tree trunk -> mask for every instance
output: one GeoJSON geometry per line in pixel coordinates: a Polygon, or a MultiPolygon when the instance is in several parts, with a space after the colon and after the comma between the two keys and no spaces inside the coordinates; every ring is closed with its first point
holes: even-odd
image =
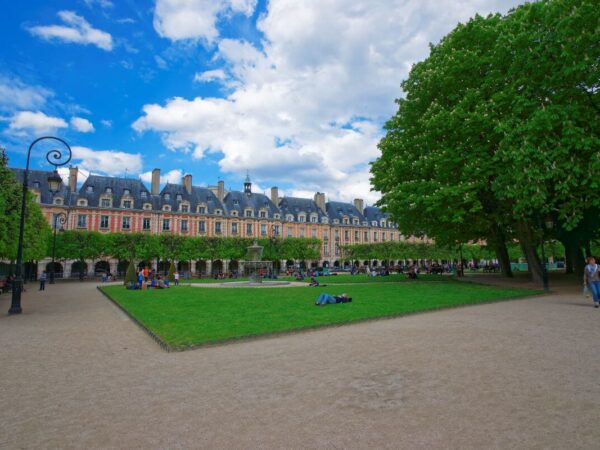
{"type": "Polygon", "coordinates": [[[563,243],[565,247],[565,269],[566,274],[572,274],[574,273],[573,262],[573,256],[570,250],[567,246],[567,245],[563,243]]]}
{"type": "Polygon", "coordinates": [[[523,253],[527,260],[530,277],[533,282],[541,284],[543,283],[543,269],[536,249],[538,241],[538,239],[531,227],[530,223],[522,220],[517,222],[517,234],[523,253]]]}
{"type": "Polygon", "coordinates": [[[490,243],[495,252],[495,253],[500,265],[502,275],[508,277],[513,277],[508,250],[506,244],[506,239],[503,231],[499,227],[495,227],[492,231],[492,236],[490,240],[490,243]]]}
{"type": "Polygon", "coordinates": [[[584,271],[585,263],[584,253],[583,252],[577,234],[571,231],[563,234],[561,241],[565,248],[567,268],[566,273],[573,273],[582,276],[584,271]]]}

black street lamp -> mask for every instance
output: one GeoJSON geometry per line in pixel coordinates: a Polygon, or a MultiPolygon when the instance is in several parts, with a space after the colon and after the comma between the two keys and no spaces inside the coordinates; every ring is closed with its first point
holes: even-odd
{"type": "Polygon", "coordinates": [[[53,234],[52,258],[49,283],[54,285],[55,281],[55,257],[56,239],[58,224],[60,224],[60,231],[64,231],[64,228],[63,228],[67,221],[67,215],[62,212],[55,214],[53,226],[54,227],[53,234]]]}
{"type": "Polygon", "coordinates": [[[273,248],[277,241],[276,234],[276,227],[275,225],[271,225],[270,229],[269,238],[269,253],[272,261],[272,265],[271,270],[272,274],[270,275],[274,275],[274,272],[275,260],[273,252],[273,248]]]}
{"type": "Polygon", "coordinates": [[[63,152],[58,149],[51,149],[46,154],[46,158],[49,163],[54,166],[55,170],[48,178],[48,183],[50,191],[55,192],[59,191],[62,180],[57,171],[57,167],[65,165],[71,160],[72,154],[70,146],[63,140],[59,138],[50,136],[44,136],[35,140],[30,144],[27,155],[26,164],[23,176],[21,211],[18,242],[15,275],[15,279],[13,283],[11,307],[8,312],[10,315],[22,313],[21,301],[21,297],[23,282],[22,270],[23,260],[23,249],[24,231],[26,211],[26,202],[28,190],[28,182],[30,158],[33,147],[39,142],[45,140],[53,140],[59,142],[66,148],[65,156],[66,160],[62,161],[63,157],[63,152]]]}

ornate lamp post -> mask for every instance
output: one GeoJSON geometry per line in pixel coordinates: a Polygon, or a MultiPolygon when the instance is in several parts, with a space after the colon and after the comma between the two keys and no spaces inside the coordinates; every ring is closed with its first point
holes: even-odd
{"type": "Polygon", "coordinates": [[[52,258],[50,276],[49,283],[54,285],[55,281],[55,255],[56,239],[58,224],[60,224],[60,231],[64,231],[64,228],[63,228],[67,221],[67,215],[61,211],[60,213],[56,214],[54,218],[53,229],[54,227],[53,233],[52,258]]]}
{"type": "Polygon", "coordinates": [[[24,170],[23,181],[20,222],[15,273],[15,279],[13,283],[12,297],[11,306],[8,312],[10,314],[19,314],[22,312],[21,301],[21,295],[23,283],[22,269],[23,261],[23,249],[24,231],[26,211],[26,202],[28,190],[28,182],[30,158],[33,147],[42,140],[53,140],[63,145],[66,150],[63,157],[63,150],[55,149],[49,150],[46,154],[46,158],[49,163],[54,166],[55,170],[48,178],[49,189],[53,192],[58,192],[63,179],[58,175],[57,168],[66,164],[71,160],[72,154],[70,146],[63,140],[59,138],[50,136],[44,136],[35,140],[30,144],[27,155],[25,171],[24,170]]]}

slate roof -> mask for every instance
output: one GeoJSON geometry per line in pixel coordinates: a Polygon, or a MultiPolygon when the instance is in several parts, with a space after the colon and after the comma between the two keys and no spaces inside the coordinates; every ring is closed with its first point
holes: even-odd
{"type": "MultiPolygon", "coordinates": [[[[40,192],[40,202],[44,204],[53,204],[54,197],[48,186],[48,176],[54,171],[29,170],[28,185],[30,188],[40,192]]],[[[62,183],[60,191],[55,195],[58,197],[63,197],[65,205],[70,198],[72,204],[73,204],[75,195],[69,196],[69,188],[67,183],[62,183]]],[[[15,168],[11,168],[18,182],[22,184],[24,176],[24,169],[15,168]]]]}
{"type": "Polygon", "coordinates": [[[280,209],[272,202],[270,198],[263,194],[253,193],[248,194],[240,191],[231,191],[225,196],[224,200],[225,208],[229,215],[233,211],[237,211],[240,217],[244,215],[244,211],[249,208],[253,210],[253,216],[257,217],[260,209],[266,208],[269,219],[273,218],[275,213],[280,213],[280,209]]]}
{"type": "Polygon", "coordinates": [[[163,205],[170,205],[172,211],[179,211],[179,202],[186,201],[190,203],[190,212],[196,212],[198,204],[206,205],[208,214],[215,214],[215,210],[220,209],[224,215],[226,210],[215,194],[209,189],[204,187],[192,186],[192,192],[188,193],[184,185],[167,183],[158,197],[159,205],[158,209],[162,209],[163,205]],[[179,200],[177,196],[181,196],[179,200]],[[166,198],[168,193],[168,199],[166,198]]]}
{"type": "Polygon", "coordinates": [[[312,199],[293,197],[283,197],[279,204],[279,208],[281,211],[283,220],[289,214],[294,215],[294,221],[298,221],[298,217],[299,213],[304,212],[306,215],[308,221],[311,214],[316,213],[318,216],[319,223],[324,215],[324,211],[322,211],[312,199]]]}
{"type": "Polygon", "coordinates": [[[351,203],[337,202],[333,202],[331,201],[326,203],[327,214],[331,221],[338,219],[341,225],[344,216],[347,216],[350,220],[351,225],[354,218],[358,219],[360,226],[365,219],[362,213],[351,203]]]}
{"type": "Polygon", "coordinates": [[[142,209],[143,203],[152,202],[150,193],[142,182],[137,179],[131,179],[93,175],[90,175],[83,184],[79,191],[78,198],[82,198],[87,199],[88,206],[93,207],[100,207],[100,197],[107,192],[107,187],[111,189],[113,207],[120,207],[125,190],[129,190],[130,195],[133,199],[133,209],[142,209]],[[145,198],[142,198],[142,193],[145,193],[145,198]]]}
{"type": "Polygon", "coordinates": [[[372,222],[376,220],[379,227],[381,219],[389,220],[389,214],[384,212],[380,209],[376,207],[373,206],[369,207],[365,207],[364,214],[369,223],[369,226],[373,226],[372,222]]]}

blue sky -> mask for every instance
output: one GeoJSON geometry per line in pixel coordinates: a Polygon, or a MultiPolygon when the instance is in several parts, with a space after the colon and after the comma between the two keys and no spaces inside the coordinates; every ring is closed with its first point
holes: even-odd
{"type": "MultiPolygon", "coordinates": [[[[7,149],[11,166],[23,166],[25,150],[33,138],[49,133],[66,139],[74,149],[74,162],[85,172],[148,178],[153,167],[160,167],[165,181],[178,182],[184,173],[192,173],[195,184],[213,184],[221,177],[229,188],[239,189],[248,170],[259,191],[277,185],[290,195],[312,196],[315,191],[326,192],[330,198],[348,200],[358,197],[374,202],[378,194],[369,190],[368,162],[377,157],[377,143],[382,135],[381,125],[395,112],[394,99],[402,94],[399,87],[413,63],[427,56],[429,42],[434,42],[475,13],[504,12],[519,2],[498,0],[304,0],[161,0],[149,1],[83,0],[61,1],[22,0],[1,6],[0,25],[3,29],[0,56],[0,144],[7,149]]],[[[31,161],[34,168],[48,168],[42,154],[36,153],[31,161]]]]}

